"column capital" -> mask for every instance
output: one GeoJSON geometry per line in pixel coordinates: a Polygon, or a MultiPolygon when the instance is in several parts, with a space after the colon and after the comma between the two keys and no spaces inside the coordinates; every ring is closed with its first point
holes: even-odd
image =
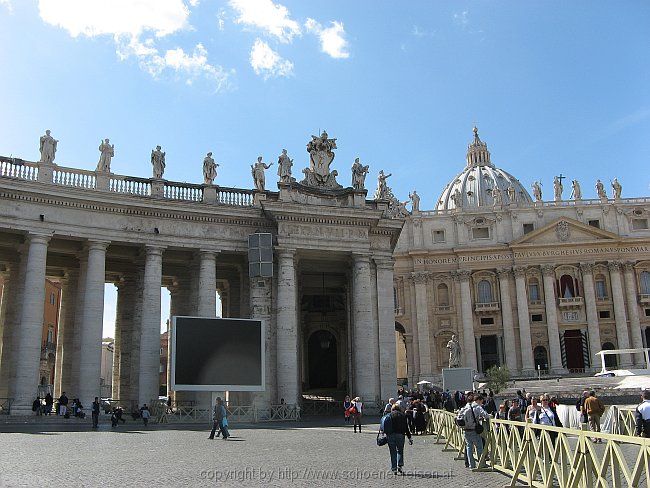
{"type": "Polygon", "coordinates": [[[624,262],[623,265],[624,271],[630,273],[634,273],[635,269],[635,265],[636,263],[632,261],[626,261],[628,262],[624,262]]]}
{"type": "Polygon", "coordinates": [[[514,266],[513,268],[513,272],[516,278],[525,278],[528,271],[528,268],[525,266],[514,266]]]}
{"type": "Polygon", "coordinates": [[[89,251],[92,250],[98,250],[105,251],[110,244],[110,241],[94,240],[88,240],[84,245],[84,249],[89,251]]]}
{"type": "Polygon", "coordinates": [[[153,245],[148,244],[146,245],[145,246],[145,251],[147,256],[162,256],[163,253],[166,248],[165,246],[153,245]]]}
{"type": "Polygon", "coordinates": [[[430,272],[426,271],[415,271],[417,272],[412,272],[410,277],[416,285],[417,284],[426,284],[427,282],[430,277],[430,272]]]}
{"type": "Polygon", "coordinates": [[[395,261],[392,257],[374,257],[373,260],[377,268],[386,269],[393,269],[395,261]]]}
{"type": "Polygon", "coordinates": [[[37,242],[45,244],[48,244],[51,238],[52,238],[52,234],[38,233],[30,232],[25,235],[25,243],[37,242]]]}
{"type": "Polygon", "coordinates": [[[296,249],[290,248],[276,248],[276,253],[277,251],[278,258],[287,259],[292,259],[294,258],[296,253],[296,249]]]}
{"type": "Polygon", "coordinates": [[[620,261],[610,261],[606,264],[610,272],[620,272],[622,264],[620,261]]]}
{"type": "Polygon", "coordinates": [[[211,257],[216,259],[216,256],[221,252],[220,250],[204,249],[200,249],[196,252],[198,252],[199,256],[209,258],[211,257]]]}
{"type": "Polygon", "coordinates": [[[583,275],[588,274],[593,274],[593,271],[594,263],[581,263],[580,262],[579,267],[583,275]]]}
{"type": "Polygon", "coordinates": [[[470,270],[457,270],[453,275],[454,279],[456,279],[462,282],[465,281],[469,281],[470,278],[472,273],[470,270]]]}
{"type": "Polygon", "coordinates": [[[555,265],[545,264],[540,267],[542,272],[543,276],[554,276],[555,272],[555,265]]]}
{"type": "Polygon", "coordinates": [[[499,278],[500,279],[507,280],[512,274],[512,268],[505,267],[503,268],[497,269],[497,274],[499,278]]]}

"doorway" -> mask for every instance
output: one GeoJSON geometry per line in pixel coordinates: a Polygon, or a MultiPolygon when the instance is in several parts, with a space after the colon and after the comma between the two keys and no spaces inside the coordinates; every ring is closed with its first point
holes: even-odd
{"type": "Polygon", "coordinates": [[[338,375],[337,358],[337,342],[335,337],[331,332],[321,329],[312,333],[308,341],[308,360],[309,382],[309,389],[315,389],[336,388],[338,375]]]}
{"type": "Polygon", "coordinates": [[[578,329],[573,329],[564,331],[564,339],[566,359],[566,366],[570,373],[580,373],[584,372],[585,366],[584,358],[583,339],[582,332],[578,329]]]}
{"type": "Polygon", "coordinates": [[[482,372],[486,372],[491,367],[500,365],[498,349],[498,340],[496,335],[480,336],[480,346],[481,360],[482,372]]]}

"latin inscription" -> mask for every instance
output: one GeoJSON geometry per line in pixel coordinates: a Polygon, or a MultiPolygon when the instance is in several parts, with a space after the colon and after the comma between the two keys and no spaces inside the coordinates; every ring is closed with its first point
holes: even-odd
{"type": "Polygon", "coordinates": [[[295,237],[299,236],[306,237],[312,237],[326,239],[352,239],[357,240],[364,239],[368,239],[368,229],[348,227],[316,226],[282,223],[279,228],[279,233],[282,235],[295,237]]]}

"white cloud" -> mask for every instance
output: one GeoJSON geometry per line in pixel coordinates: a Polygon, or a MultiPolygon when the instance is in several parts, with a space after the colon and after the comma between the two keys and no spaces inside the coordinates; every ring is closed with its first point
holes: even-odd
{"type": "Polygon", "coordinates": [[[265,79],[272,77],[287,77],[293,75],[293,63],[283,58],[270,48],[268,44],[257,38],[250,52],[250,63],[256,74],[261,75],[265,79]]]}
{"type": "Polygon", "coordinates": [[[305,27],[307,31],[315,34],[319,37],[321,44],[321,50],[333,58],[341,59],[350,57],[348,49],[349,44],[345,37],[345,30],[342,22],[336,21],[331,22],[331,27],[323,28],[321,24],[312,18],[308,18],[305,23],[305,27]]]}
{"type": "Polygon", "coordinates": [[[277,38],[280,42],[287,43],[292,42],[293,38],[301,35],[301,30],[298,22],[290,18],[290,14],[287,8],[280,4],[276,4],[271,0],[230,0],[229,5],[237,12],[238,16],[235,20],[236,23],[259,29],[277,38]]]}
{"type": "Polygon", "coordinates": [[[201,0],[189,0],[189,3],[191,7],[197,7],[199,5],[200,1],[201,0]]]}
{"type": "Polygon", "coordinates": [[[12,1],[10,0],[0,0],[0,5],[4,6],[11,14],[13,12],[13,8],[12,1]]]}
{"type": "Polygon", "coordinates": [[[161,37],[188,28],[189,9],[182,0],[39,0],[39,13],[44,22],[63,28],[68,31],[73,38],[82,35],[91,37],[105,34],[138,36],[145,31],[153,31],[157,37],[161,37]]]}
{"type": "Polygon", "coordinates": [[[217,18],[218,27],[220,31],[223,31],[225,26],[226,13],[225,9],[221,8],[218,13],[217,18]]]}
{"type": "Polygon", "coordinates": [[[463,11],[459,13],[454,13],[453,16],[455,23],[464,27],[468,25],[469,21],[468,14],[470,13],[466,10],[463,11]]]}

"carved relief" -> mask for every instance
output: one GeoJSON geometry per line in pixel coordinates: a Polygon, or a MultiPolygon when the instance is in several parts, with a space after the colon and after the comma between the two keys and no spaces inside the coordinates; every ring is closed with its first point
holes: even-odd
{"type": "Polygon", "coordinates": [[[557,236],[560,241],[565,242],[569,240],[570,234],[569,223],[563,220],[559,222],[558,222],[556,226],[556,232],[557,236]]]}

